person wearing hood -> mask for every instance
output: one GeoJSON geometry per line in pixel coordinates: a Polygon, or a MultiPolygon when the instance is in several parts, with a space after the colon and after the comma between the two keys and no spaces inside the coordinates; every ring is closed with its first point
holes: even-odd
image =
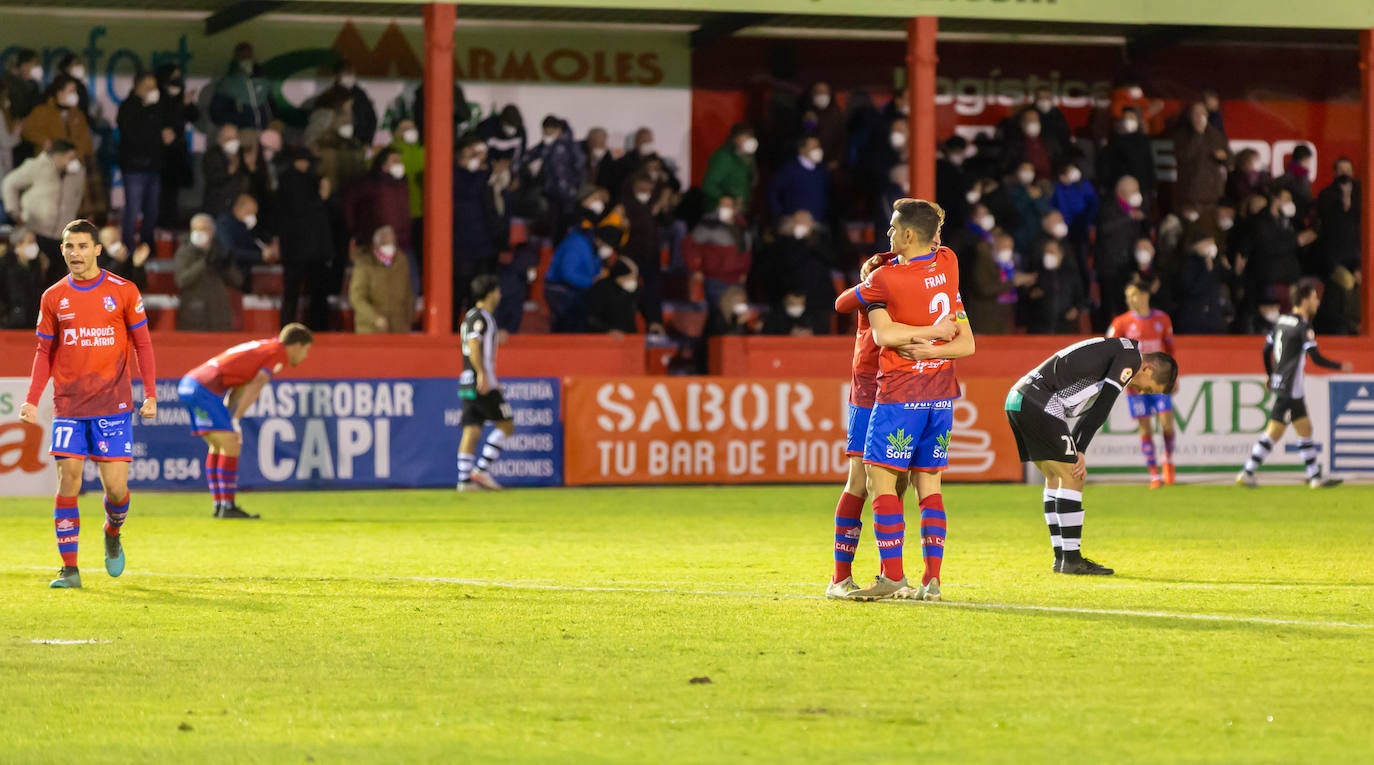
{"type": "Polygon", "coordinates": [[[291,147],[286,150],[287,165],[281,176],[275,197],[279,220],[283,282],[281,326],[298,321],[297,314],[300,294],[304,286],[308,296],[305,324],[313,331],[329,330],[330,318],[328,299],[332,287],[331,264],[336,256],[335,228],[330,210],[333,188],[315,172],[313,157],[303,147],[291,147]]]}
{"type": "Polygon", "coordinates": [[[579,227],[571,229],[555,251],[545,277],[545,293],[552,316],[551,331],[557,333],[576,333],[586,331],[588,314],[587,293],[603,274],[608,273],[616,254],[616,248],[624,236],[624,230],[614,226],[600,226],[594,229],[579,227]]]}
{"type": "Polygon", "coordinates": [[[702,184],[703,201],[706,210],[716,209],[723,197],[729,197],[736,202],[742,215],[747,212],[758,174],[755,159],[759,144],[754,130],[748,123],[740,122],[732,126],[728,140],[710,156],[702,184]]]}
{"type": "Polygon", "coordinates": [[[240,41],[235,47],[225,75],[215,82],[214,90],[209,109],[211,122],[217,126],[231,124],[243,130],[264,130],[271,123],[273,116],[268,87],[256,62],[252,44],[240,41]]]}
{"type": "Polygon", "coordinates": [[[542,122],[540,141],[526,151],[518,169],[522,182],[533,183],[543,194],[548,205],[548,212],[551,228],[557,238],[572,224],[577,206],[577,197],[586,169],[586,159],[580,148],[573,140],[566,122],[554,115],[547,115],[542,122]]]}
{"type": "Polygon", "coordinates": [[[335,76],[331,85],[317,97],[317,104],[322,105],[328,104],[335,105],[348,101],[352,103],[351,116],[354,136],[365,146],[371,146],[378,126],[378,119],[375,106],[366,91],[359,86],[354,64],[347,59],[341,59],[335,67],[335,76]]]}
{"type": "Polygon", "coordinates": [[[490,161],[509,159],[515,167],[520,167],[527,144],[527,136],[522,114],[516,105],[508,104],[498,114],[494,114],[483,120],[477,126],[475,132],[477,137],[486,144],[490,161]]]}
{"type": "Polygon", "coordinates": [[[230,331],[233,327],[233,317],[229,290],[239,288],[245,279],[216,235],[215,221],[208,214],[200,213],[192,217],[189,239],[174,255],[174,271],[180,304],[177,315],[176,327],[180,331],[216,332],[230,331]]]}
{"type": "Polygon", "coordinates": [[[161,198],[161,175],[167,147],[176,139],[172,129],[164,123],[161,112],[156,108],[162,95],[153,72],[142,72],[135,76],[133,89],[118,109],[117,122],[120,133],[119,148],[120,165],[125,189],[125,203],[122,219],[124,245],[132,250],[137,242],[154,243],[161,198]]]}
{"type": "Polygon", "coordinates": [[[587,331],[595,333],[609,333],[615,335],[633,334],[637,333],[636,314],[638,309],[640,284],[637,269],[632,261],[627,258],[620,258],[592,285],[587,294],[587,331]]]}
{"type": "Polygon", "coordinates": [[[410,261],[405,251],[398,247],[394,231],[390,226],[384,225],[375,230],[370,238],[355,237],[351,244],[353,273],[348,292],[349,300],[354,312],[355,332],[359,334],[382,333],[409,333],[414,322],[415,300],[410,273],[410,261]]]}
{"type": "Polygon", "coordinates": [[[194,181],[187,126],[198,122],[201,113],[196,103],[196,92],[187,92],[182,69],[175,64],[165,63],[157,66],[156,75],[160,97],[154,108],[160,116],[162,123],[172,131],[173,139],[164,149],[161,178],[158,220],[170,227],[180,226],[183,220],[178,200],[179,192],[191,186],[194,181]]]}

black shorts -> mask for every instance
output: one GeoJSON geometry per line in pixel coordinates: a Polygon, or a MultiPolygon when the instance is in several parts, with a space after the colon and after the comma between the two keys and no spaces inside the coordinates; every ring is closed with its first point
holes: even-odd
{"type": "Polygon", "coordinates": [[[513,411],[499,390],[492,390],[484,394],[476,394],[471,398],[463,397],[462,426],[469,427],[480,426],[488,422],[498,422],[513,419],[513,411]]]}
{"type": "Polygon", "coordinates": [[[1063,420],[1048,414],[1028,401],[1020,410],[1006,412],[1018,449],[1020,460],[1024,462],[1056,461],[1071,464],[1076,463],[1078,456],[1077,448],[1067,424],[1063,420]]]}
{"type": "Polygon", "coordinates": [[[1278,393],[1270,414],[1269,419],[1280,424],[1288,424],[1299,419],[1307,418],[1308,414],[1304,398],[1293,398],[1283,393],[1278,393]]]}

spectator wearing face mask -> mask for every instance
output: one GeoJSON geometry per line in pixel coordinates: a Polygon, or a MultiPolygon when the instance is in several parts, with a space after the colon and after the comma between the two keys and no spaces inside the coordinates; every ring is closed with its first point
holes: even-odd
{"type": "Polygon", "coordinates": [[[141,292],[147,290],[147,281],[146,264],[151,254],[151,246],[146,243],[141,243],[131,250],[125,243],[121,228],[116,225],[108,225],[101,228],[98,235],[101,252],[97,260],[99,267],[135,284],[141,292]]]}
{"type": "Polygon", "coordinates": [[[1215,240],[1204,236],[1191,244],[1182,266],[1181,278],[1178,285],[1179,305],[1177,331],[1183,334],[1224,334],[1231,320],[1231,302],[1228,297],[1230,272],[1215,240]]]}
{"type": "Polygon", "coordinates": [[[1173,314],[1175,307],[1170,290],[1166,288],[1164,259],[1149,238],[1142,238],[1136,241],[1134,253],[1134,269],[1127,283],[1144,284],[1150,294],[1152,306],[1173,314]]]}
{"type": "Polygon", "coordinates": [[[1315,247],[1313,271],[1326,281],[1325,295],[1317,315],[1317,331],[1329,334],[1357,334],[1360,324],[1360,287],[1362,280],[1361,219],[1361,186],[1354,178],[1354,164],[1343,156],[1333,165],[1333,181],[1318,194],[1314,208],[1318,237],[1315,247]]]}
{"type": "Polygon", "coordinates": [[[254,265],[277,263],[279,258],[276,248],[262,240],[258,228],[259,222],[258,215],[259,205],[251,195],[243,194],[237,198],[230,213],[224,214],[214,221],[215,235],[221,247],[228,255],[243,277],[241,289],[246,292],[250,291],[251,270],[254,265]]]}
{"type": "Polygon", "coordinates": [[[608,273],[623,231],[613,226],[603,226],[595,229],[576,227],[572,229],[555,250],[551,263],[545,275],[545,293],[552,316],[551,330],[556,333],[575,333],[586,331],[588,314],[587,293],[604,273],[608,273]]]}
{"type": "Polygon", "coordinates": [[[812,309],[805,287],[798,286],[788,290],[781,302],[772,304],[762,326],[762,334],[767,335],[804,337],[829,334],[830,312],[812,309]]]}
{"type": "Polygon", "coordinates": [[[995,236],[997,232],[997,222],[995,217],[987,206],[980,201],[971,205],[968,219],[961,227],[953,228],[946,226],[943,233],[944,242],[962,257],[959,261],[959,273],[961,282],[971,282],[975,277],[975,270],[978,259],[975,254],[981,249],[991,256],[995,236]]]}
{"type": "Polygon", "coordinates": [[[1049,87],[1041,86],[1036,89],[1030,102],[1024,107],[1023,112],[1035,111],[1040,127],[1039,137],[1052,159],[1063,156],[1071,144],[1071,134],[1066,117],[1054,103],[1053,92],[1049,87]]]}
{"type": "Polygon", "coordinates": [[[234,327],[230,290],[239,288],[245,279],[216,235],[216,225],[209,215],[202,213],[193,216],[188,241],[179,248],[174,257],[174,270],[179,300],[176,329],[183,331],[218,332],[229,331],[234,327]]]}
{"type": "Polygon", "coordinates": [[[641,287],[634,264],[627,259],[619,259],[590,288],[587,295],[587,331],[595,333],[609,333],[615,335],[633,334],[637,332],[636,317],[641,287]]]}
{"type": "Polygon", "coordinates": [[[1142,129],[1141,114],[1137,108],[1129,107],[1124,110],[1100,158],[1101,168],[1099,179],[1103,188],[1114,188],[1122,177],[1130,175],[1137,183],[1144,202],[1140,208],[1148,213],[1154,200],[1157,183],[1154,157],[1150,138],[1142,129]]]}
{"type": "Polygon", "coordinates": [[[384,225],[376,229],[369,238],[355,237],[350,244],[353,269],[348,292],[349,300],[354,312],[354,329],[357,334],[387,333],[407,333],[411,331],[415,309],[415,296],[410,275],[410,261],[405,251],[398,246],[394,230],[390,226],[384,225]]]}
{"type": "Polygon", "coordinates": [[[1242,202],[1257,194],[1268,195],[1272,190],[1273,179],[1263,165],[1257,150],[1246,148],[1237,153],[1234,162],[1234,171],[1228,176],[1225,197],[1233,202],[1242,202]]]}
{"type": "Polygon", "coordinates": [[[197,123],[201,113],[196,103],[196,93],[186,91],[182,68],[174,64],[164,62],[155,71],[160,97],[154,107],[163,123],[173,134],[172,142],[165,145],[162,163],[158,220],[168,227],[179,227],[183,221],[178,202],[179,191],[191,186],[193,179],[190,149],[187,139],[187,125],[197,123]]]}
{"type": "Polygon", "coordinates": [[[20,228],[11,231],[7,241],[0,239],[0,301],[4,309],[0,313],[0,328],[32,330],[38,318],[41,295],[59,274],[51,274],[54,262],[60,262],[60,258],[54,259],[42,251],[33,232],[20,228]]]}
{"type": "Polygon", "coordinates": [[[1210,212],[1210,208],[1224,192],[1227,166],[1232,158],[1225,134],[1209,123],[1207,109],[1199,101],[1188,108],[1188,122],[1176,129],[1173,140],[1177,165],[1177,182],[1175,188],[1175,207],[1192,206],[1203,212],[1210,212]]]}
{"type": "Polygon", "coordinates": [[[122,224],[126,247],[132,249],[137,242],[152,243],[158,219],[161,196],[161,175],[166,149],[175,139],[175,134],[164,122],[157,107],[161,94],[155,76],[150,72],[142,72],[135,77],[133,89],[118,109],[117,120],[120,133],[119,146],[120,165],[125,189],[125,203],[122,224]]]}
{"type": "Polygon", "coordinates": [[[77,106],[87,117],[89,123],[94,124],[97,120],[97,115],[92,112],[90,92],[87,86],[88,73],[81,59],[75,53],[69,52],[59,58],[54,69],[54,79],[59,76],[68,76],[75,82],[78,97],[77,106]]]}
{"type": "Polygon", "coordinates": [[[1265,210],[1255,215],[1254,227],[1245,243],[1245,249],[1239,253],[1243,258],[1242,276],[1244,280],[1248,306],[1250,311],[1262,301],[1276,301],[1286,311],[1290,287],[1302,274],[1298,250],[1310,243],[1316,236],[1308,231],[1299,232],[1295,224],[1296,206],[1287,189],[1280,189],[1273,197],[1265,210]]]}
{"type": "Polygon", "coordinates": [[[954,135],[943,143],[936,165],[936,191],[937,203],[946,211],[945,226],[954,229],[960,228],[967,222],[970,212],[970,204],[967,200],[968,193],[976,180],[964,170],[967,148],[967,142],[962,136],[954,135]]]}
{"type": "Polygon", "coordinates": [[[1276,190],[1282,189],[1288,191],[1296,207],[1295,224],[1301,227],[1307,222],[1309,210],[1313,197],[1313,182],[1315,175],[1315,156],[1309,145],[1299,144],[1293,151],[1285,167],[1285,173],[1273,181],[1272,187],[1276,190]]]}
{"type": "MultiPolygon", "coordinates": [[[[10,99],[10,114],[16,120],[24,120],[33,109],[43,101],[43,91],[44,71],[38,55],[34,50],[25,48],[14,54],[3,76],[5,87],[10,99]]],[[[31,154],[14,158],[17,165],[31,154]]]]}
{"type": "MultiPolygon", "coordinates": [[[[501,217],[496,207],[497,197],[491,183],[491,174],[487,162],[487,144],[475,135],[469,134],[459,140],[453,182],[452,284],[455,307],[453,314],[455,331],[462,320],[467,304],[472,279],[477,275],[496,273],[498,254],[508,239],[508,229],[502,230],[501,217]]],[[[509,160],[502,160],[506,172],[509,177],[509,160]]]]}
{"type": "MultiPolygon", "coordinates": [[[[1093,228],[1097,221],[1100,203],[1096,189],[1083,175],[1078,165],[1074,161],[1066,160],[1056,167],[1056,182],[1051,197],[1051,206],[1060,212],[1069,228],[1068,239],[1074,253],[1081,258],[1088,252],[1093,228]]],[[[1082,276],[1086,284],[1090,278],[1084,262],[1082,276]]]]}
{"type": "Polygon", "coordinates": [[[1016,291],[1013,240],[1004,233],[993,233],[996,228],[995,219],[984,204],[975,206],[966,234],[958,240],[961,288],[971,325],[980,334],[1006,334],[1010,332],[1016,291]]]}
{"type": "Polygon", "coordinates": [[[749,209],[754,186],[757,182],[757,169],[755,158],[758,148],[758,141],[752,126],[742,122],[732,126],[729,139],[710,156],[702,187],[705,209],[712,210],[718,207],[722,198],[729,197],[738,204],[741,214],[749,209]]]}
{"type": "Polygon", "coordinates": [[[722,197],[716,209],[708,213],[691,229],[682,246],[684,260],[691,279],[700,286],[708,304],[714,304],[727,288],[744,283],[749,274],[753,259],[745,243],[745,237],[731,197],[722,197]]]}
{"type": "Polygon", "coordinates": [[[836,100],[828,82],[818,81],[812,86],[800,105],[801,121],[799,135],[815,135],[819,140],[828,168],[833,173],[839,169],[844,155],[845,131],[845,115],[836,100]]]}
{"type": "Polygon", "coordinates": [[[554,115],[548,115],[543,120],[540,140],[526,152],[519,168],[522,181],[534,184],[542,193],[547,202],[550,228],[561,235],[574,221],[578,195],[586,169],[586,159],[580,148],[573,140],[565,122],[554,115]]]}
{"type": "Polygon", "coordinates": [[[586,159],[586,169],[583,180],[581,185],[594,185],[601,169],[605,163],[616,160],[609,150],[608,135],[605,129],[601,127],[593,127],[588,131],[586,136],[578,145],[586,159]]]}
{"type": "Polygon", "coordinates": [[[642,127],[633,134],[630,147],[622,157],[612,163],[608,163],[598,177],[598,185],[608,190],[611,194],[611,201],[616,201],[623,192],[629,178],[655,158],[659,160],[659,171],[663,176],[655,180],[676,191],[682,189],[675,170],[656,143],[653,131],[646,127],[642,127]]]}
{"type": "Polygon", "coordinates": [[[401,119],[394,127],[390,147],[400,153],[408,190],[411,240],[416,253],[423,252],[422,224],[424,192],[422,178],[425,162],[425,148],[420,142],[420,134],[415,122],[409,119],[401,119]]]}
{"type": "Polygon", "coordinates": [[[1038,177],[1052,177],[1052,172],[1058,158],[1042,134],[1043,130],[1039,114],[1035,109],[1021,112],[1017,125],[1018,129],[1016,136],[1008,136],[1006,156],[1010,167],[1016,167],[1024,163],[1030,163],[1038,177]]]}
{"type": "Polygon", "coordinates": [[[44,151],[55,141],[63,140],[75,147],[78,157],[84,161],[93,154],[93,145],[87,116],[78,107],[79,97],[75,81],[65,75],[59,75],[48,88],[46,100],[34,107],[24,120],[22,135],[32,148],[33,154],[44,151]]]}
{"type": "MultiPolygon", "coordinates": [[[[325,112],[328,128],[317,136],[313,142],[307,139],[307,145],[317,157],[319,174],[329,180],[333,188],[344,192],[355,182],[360,180],[368,173],[367,148],[353,133],[351,113],[351,101],[346,101],[336,110],[316,110],[325,112]]],[[[312,125],[317,121],[312,114],[312,125]]]]}
{"type": "Polygon", "coordinates": [[[215,143],[207,147],[202,159],[202,171],[204,179],[204,195],[201,207],[202,211],[216,217],[230,211],[235,199],[248,192],[252,180],[242,158],[242,143],[238,136],[238,128],[233,125],[224,125],[218,129],[215,143]]]}
{"type": "MultiPolygon", "coordinates": [[[[997,213],[1005,228],[1013,235],[1017,252],[1029,252],[1041,231],[1041,222],[1052,209],[1050,205],[1052,188],[1046,180],[1037,178],[1034,167],[1029,162],[1018,165],[1006,178],[1006,182],[1001,189],[1000,195],[1005,196],[1010,213],[1005,209],[997,213]]],[[[997,197],[989,201],[990,206],[997,206],[997,197]]]]}
{"type": "MultiPolygon", "coordinates": [[[[910,185],[909,165],[902,163],[892,167],[879,192],[875,197],[875,203],[872,208],[871,224],[875,231],[885,231],[890,225],[890,212],[897,201],[910,196],[910,185]]],[[[890,244],[882,237],[877,237],[873,245],[874,252],[886,252],[890,244]]]]}
{"type": "Polygon", "coordinates": [[[267,83],[256,63],[252,44],[245,42],[236,44],[226,74],[214,83],[214,90],[209,109],[211,122],[217,126],[231,124],[243,130],[265,130],[273,119],[267,83]]]}
{"type": "Polygon", "coordinates": [[[749,335],[755,334],[755,313],[748,301],[748,294],[742,286],[734,285],[723,291],[717,299],[709,304],[713,309],[708,319],[703,338],[701,358],[705,362],[707,355],[706,351],[709,347],[709,339],[715,337],[749,335]]]}
{"type": "MultiPolygon", "coordinates": [[[[0,78],[0,178],[9,173],[15,165],[16,150],[24,144],[21,132],[22,126],[22,121],[13,115],[11,98],[8,91],[9,84],[7,78],[0,78]]],[[[3,219],[3,210],[0,210],[0,219],[3,219]]]]}
{"type": "Polygon", "coordinates": [[[527,144],[527,136],[522,115],[518,107],[513,104],[507,104],[498,114],[494,114],[480,122],[475,131],[477,137],[486,144],[490,162],[508,158],[515,167],[520,167],[527,144]]]}
{"type": "Polygon", "coordinates": [[[279,229],[284,280],[281,313],[281,326],[298,321],[299,298],[303,288],[307,291],[308,299],[305,322],[312,330],[323,331],[330,328],[328,297],[332,288],[331,263],[336,256],[335,227],[329,210],[334,189],[314,171],[312,156],[302,146],[287,149],[287,166],[281,176],[275,198],[280,220],[279,229]]]}
{"type": "Polygon", "coordinates": [[[372,169],[366,177],[345,192],[342,201],[345,226],[351,234],[370,242],[375,231],[384,226],[391,227],[395,242],[402,252],[411,253],[409,191],[401,152],[388,147],[379,151],[373,160],[372,169]]]}
{"type": "Polygon", "coordinates": [[[365,90],[360,87],[354,65],[350,60],[343,59],[336,65],[334,82],[317,98],[320,103],[341,103],[346,100],[351,101],[352,105],[351,112],[354,136],[366,146],[371,146],[378,126],[378,120],[375,106],[365,90]]]}
{"type": "Polygon", "coordinates": [[[623,199],[622,206],[628,228],[628,237],[622,254],[635,265],[639,286],[637,293],[646,325],[651,334],[663,334],[661,252],[664,229],[671,224],[671,191],[665,188],[655,193],[655,184],[648,175],[640,174],[631,179],[631,193],[623,199]]]}
{"type": "Polygon", "coordinates": [[[1127,174],[1116,181],[1114,195],[1103,203],[1097,224],[1096,249],[1096,265],[1098,270],[1102,308],[1100,318],[1104,323],[1126,311],[1124,290],[1136,268],[1135,252],[1136,242],[1148,235],[1148,224],[1143,211],[1144,197],[1135,179],[1127,174]]]}
{"type": "Polygon", "coordinates": [[[54,258],[58,257],[57,242],[65,225],[76,217],[85,185],[84,168],[73,145],[61,138],[51,141],[44,152],[27,160],[0,181],[0,192],[3,196],[4,207],[13,221],[38,236],[40,244],[54,258]]]}
{"type": "Polygon", "coordinates": [[[1040,265],[1035,286],[1030,290],[1029,321],[1028,331],[1033,334],[1079,334],[1081,308],[1086,304],[1086,295],[1076,269],[1065,262],[1064,254],[1059,245],[1052,241],[1045,241],[1040,248],[1040,265]]]}
{"type": "Polygon", "coordinates": [[[776,220],[797,210],[806,210],[814,220],[824,222],[829,220],[830,210],[830,175],[824,164],[824,155],[819,139],[813,136],[808,136],[799,141],[797,155],[789,162],[783,165],[774,177],[769,188],[770,211],[776,220]]]}

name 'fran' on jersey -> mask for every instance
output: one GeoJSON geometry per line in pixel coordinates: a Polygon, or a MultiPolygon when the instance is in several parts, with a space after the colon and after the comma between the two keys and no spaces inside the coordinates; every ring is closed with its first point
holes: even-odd
{"type": "Polygon", "coordinates": [[[467,398],[476,397],[476,369],[468,352],[468,344],[471,339],[477,339],[480,344],[479,352],[488,376],[488,385],[492,390],[497,389],[496,364],[497,328],[493,315],[482,308],[474,307],[467,312],[461,326],[461,353],[463,361],[463,368],[460,380],[460,396],[467,398]]]}

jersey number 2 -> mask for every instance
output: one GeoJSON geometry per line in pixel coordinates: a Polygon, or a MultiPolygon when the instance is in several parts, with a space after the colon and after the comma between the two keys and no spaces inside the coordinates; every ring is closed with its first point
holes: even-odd
{"type": "Polygon", "coordinates": [[[929,312],[933,314],[939,312],[937,317],[934,322],[936,324],[940,323],[944,318],[949,315],[951,308],[951,301],[950,296],[946,293],[935,293],[929,305],[929,312]]]}
{"type": "Polygon", "coordinates": [[[1060,435],[1061,439],[1065,442],[1065,456],[1074,456],[1076,453],[1076,447],[1072,437],[1068,435],[1060,435]]]}

